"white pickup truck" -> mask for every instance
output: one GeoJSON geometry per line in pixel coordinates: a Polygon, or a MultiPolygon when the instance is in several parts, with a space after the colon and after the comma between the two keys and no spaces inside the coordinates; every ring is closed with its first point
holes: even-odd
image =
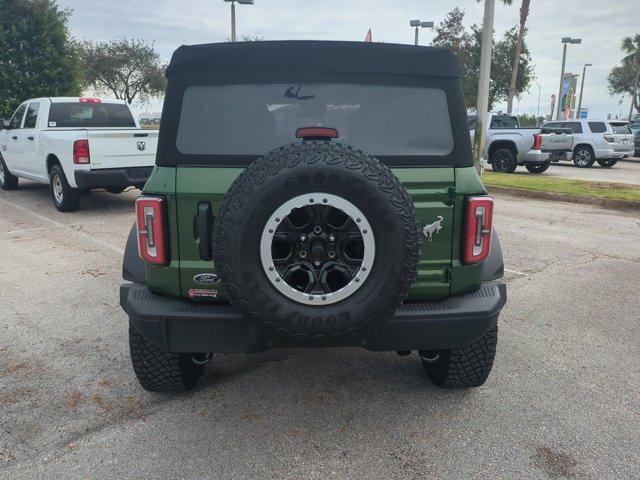
{"type": "MultiPolygon", "coordinates": [[[[519,165],[524,165],[530,173],[542,173],[548,169],[554,157],[563,157],[572,150],[573,137],[569,129],[547,129],[520,127],[517,116],[490,112],[487,119],[487,135],[485,147],[484,158],[488,158],[488,162],[496,172],[513,173],[519,165]]],[[[475,133],[475,115],[469,115],[468,120],[472,143],[475,133]]]]}
{"type": "Polygon", "coordinates": [[[19,177],[50,185],[52,199],[57,209],[64,212],[74,211],[78,208],[81,194],[100,187],[112,193],[119,193],[129,186],[141,188],[145,183],[154,165],[157,146],[158,132],[141,129],[125,101],[116,100],[103,100],[95,98],[71,98],[61,97],[31,99],[21,104],[8,122],[3,121],[0,125],[0,188],[7,190],[16,189],[19,177]]]}

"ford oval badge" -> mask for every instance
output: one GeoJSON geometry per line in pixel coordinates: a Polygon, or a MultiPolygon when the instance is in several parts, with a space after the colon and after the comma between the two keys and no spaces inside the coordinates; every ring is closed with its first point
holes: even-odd
{"type": "Polygon", "coordinates": [[[195,282],[204,285],[209,285],[214,284],[220,281],[220,279],[217,274],[213,273],[201,273],[194,276],[193,279],[195,282]]]}

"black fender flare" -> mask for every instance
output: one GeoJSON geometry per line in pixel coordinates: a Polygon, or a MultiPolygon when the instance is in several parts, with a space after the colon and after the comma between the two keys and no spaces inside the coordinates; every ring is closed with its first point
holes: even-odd
{"type": "Polygon", "coordinates": [[[134,222],[128,237],[125,249],[123,261],[122,275],[125,280],[138,283],[145,283],[145,263],[139,256],[137,239],[136,224],[134,222]]]}
{"type": "Polygon", "coordinates": [[[491,281],[504,277],[504,261],[501,246],[497,232],[494,227],[492,229],[491,244],[489,254],[486,259],[482,262],[481,279],[483,281],[491,281]]]}

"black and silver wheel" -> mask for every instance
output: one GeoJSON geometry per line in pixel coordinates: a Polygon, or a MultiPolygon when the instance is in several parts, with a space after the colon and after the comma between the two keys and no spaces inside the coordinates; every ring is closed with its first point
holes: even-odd
{"type": "Polygon", "coordinates": [[[286,202],[276,209],[266,223],[261,236],[260,253],[263,269],[275,289],[293,301],[309,305],[328,305],[339,302],[352,295],[365,284],[375,260],[375,241],[371,226],[366,217],[354,204],[339,196],[327,193],[315,192],[296,197],[286,202]]]}
{"type": "Polygon", "coordinates": [[[618,161],[615,159],[598,159],[597,162],[601,167],[606,168],[610,168],[617,164],[618,161]]]}
{"type": "Polygon", "coordinates": [[[487,380],[493,365],[497,346],[498,330],[497,324],[493,329],[486,333],[474,343],[466,347],[442,350],[419,351],[420,358],[427,374],[434,384],[441,387],[462,388],[468,388],[481,386],[487,380]]]}
{"type": "Polygon", "coordinates": [[[574,165],[580,168],[588,168],[592,166],[595,161],[593,150],[588,146],[578,146],[574,152],[573,159],[574,165]]]}
{"type": "Polygon", "coordinates": [[[350,344],[365,337],[363,330],[367,324],[387,321],[406,296],[416,276],[422,241],[417,212],[406,190],[389,169],[377,160],[356,149],[335,142],[314,140],[282,147],[258,159],[237,178],[225,196],[214,225],[214,263],[226,296],[233,305],[260,328],[264,347],[350,344]]]}
{"type": "Polygon", "coordinates": [[[53,202],[57,209],[62,212],[71,212],[77,210],[79,205],[81,195],[79,191],[71,187],[67,181],[62,168],[58,163],[51,168],[49,179],[50,177],[50,188],[53,202]]]}
{"type": "Polygon", "coordinates": [[[0,158],[0,188],[4,190],[13,190],[17,188],[18,182],[18,178],[11,174],[6,166],[1,156],[0,158]]]}
{"type": "Polygon", "coordinates": [[[491,154],[489,161],[492,167],[493,171],[501,173],[511,173],[515,172],[517,165],[517,161],[515,153],[511,149],[507,148],[500,148],[491,154]]]}
{"type": "Polygon", "coordinates": [[[547,171],[550,166],[550,162],[545,162],[541,163],[528,163],[524,166],[529,172],[538,174],[547,171]]]}

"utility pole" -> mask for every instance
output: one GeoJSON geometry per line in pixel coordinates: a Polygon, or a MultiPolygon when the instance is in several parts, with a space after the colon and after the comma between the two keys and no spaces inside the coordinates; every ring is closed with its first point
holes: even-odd
{"type": "Polygon", "coordinates": [[[563,89],[566,62],[567,44],[580,44],[582,39],[574,39],[570,37],[562,37],[563,49],[563,55],[560,82],[559,92],[557,102],[557,109],[556,120],[561,120],[560,116],[562,107],[563,89]]]}
{"type": "Polygon", "coordinates": [[[593,65],[591,64],[585,64],[583,68],[583,73],[581,83],[580,95],[579,96],[578,107],[576,113],[576,119],[579,119],[581,114],[582,102],[585,80],[586,71],[586,67],[591,66],[593,65]]]}
{"type": "Polygon", "coordinates": [[[489,90],[491,63],[492,51],[493,29],[495,6],[495,0],[485,0],[484,7],[483,32],[482,37],[479,81],[477,97],[476,118],[476,125],[474,141],[474,165],[478,173],[482,175],[483,169],[483,158],[486,139],[486,126],[488,110],[489,90]]]}

